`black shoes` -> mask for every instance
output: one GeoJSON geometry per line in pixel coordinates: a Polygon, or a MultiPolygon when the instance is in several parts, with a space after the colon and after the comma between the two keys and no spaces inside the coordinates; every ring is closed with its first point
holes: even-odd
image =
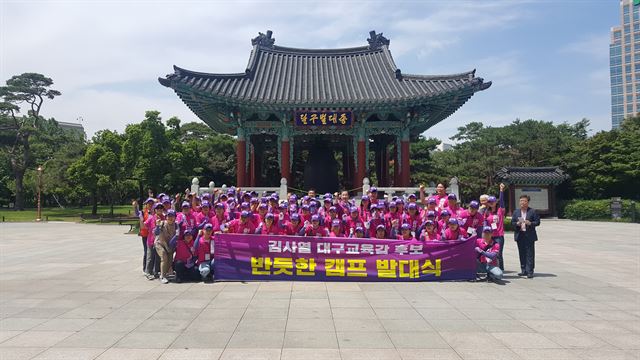
{"type": "Polygon", "coordinates": [[[521,272],[517,274],[517,275],[522,277],[527,275],[528,274],[524,271],[521,271],[521,272]]]}
{"type": "Polygon", "coordinates": [[[529,273],[526,275],[528,279],[532,279],[534,277],[533,273],[529,273]]]}

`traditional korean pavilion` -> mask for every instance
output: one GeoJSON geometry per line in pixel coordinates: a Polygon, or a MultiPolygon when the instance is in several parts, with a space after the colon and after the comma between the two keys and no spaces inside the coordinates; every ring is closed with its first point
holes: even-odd
{"type": "Polygon", "coordinates": [[[237,186],[263,186],[260,165],[266,146],[276,146],[281,176],[291,181],[293,159],[295,152],[308,151],[304,174],[305,188],[315,187],[319,192],[338,191],[337,162],[333,154],[341,152],[342,160],[343,186],[358,188],[369,173],[369,153],[373,150],[376,176],[380,186],[410,186],[409,141],[451,115],[477,92],[489,88],[492,83],[475,76],[475,70],[451,75],[423,75],[405,74],[396,66],[389,50],[390,40],[372,30],[365,46],[340,49],[303,49],[277,46],[270,30],[252,39],[253,46],[246,69],[242,72],[226,74],[196,72],[174,66],[174,72],[158,80],[162,85],[171,88],[196,115],[216,131],[237,136],[237,186]],[[389,173],[392,165],[394,170],[393,180],[389,173]]]}

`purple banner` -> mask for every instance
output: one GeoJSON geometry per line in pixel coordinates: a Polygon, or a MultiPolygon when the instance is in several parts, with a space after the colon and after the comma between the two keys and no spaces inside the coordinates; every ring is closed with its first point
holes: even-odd
{"type": "Polygon", "coordinates": [[[289,236],[247,235],[239,234],[216,234],[214,241],[215,246],[214,259],[214,280],[291,280],[314,281],[428,281],[475,279],[476,270],[475,236],[466,241],[442,241],[432,242],[346,238],[324,238],[289,236]]]}

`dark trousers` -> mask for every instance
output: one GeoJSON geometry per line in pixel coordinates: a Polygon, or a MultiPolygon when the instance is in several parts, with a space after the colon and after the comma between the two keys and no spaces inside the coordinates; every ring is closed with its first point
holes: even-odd
{"type": "Polygon", "coordinates": [[[527,238],[523,238],[517,241],[520,263],[521,271],[528,274],[533,274],[535,266],[535,241],[527,238]]]}
{"type": "Polygon", "coordinates": [[[176,278],[182,281],[200,281],[200,274],[198,270],[196,265],[193,265],[190,269],[186,266],[185,262],[181,261],[175,261],[173,266],[176,273],[176,278]]]}
{"type": "Polygon", "coordinates": [[[504,271],[503,251],[504,243],[505,245],[504,236],[496,236],[492,238],[492,239],[500,245],[500,247],[498,255],[499,268],[504,271]]]}
{"type": "Polygon", "coordinates": [[[146,269],[147,250],[146,237],[141,237],[142,241],[143,249],[143,253],[142,268],[144,272],[146,269]]]}

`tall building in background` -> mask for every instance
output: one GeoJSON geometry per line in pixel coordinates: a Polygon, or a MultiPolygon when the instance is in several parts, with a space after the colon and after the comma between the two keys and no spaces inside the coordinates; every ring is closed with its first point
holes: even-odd
{"type": "Polygon", "coordinates": [[[612,118],[612,128],[618,128],[625,117],[636,115],[640,110],[640,0],[621,0],[620,5],[622,25],[611,28],[610,61],[611,103],[612,118]]]}

